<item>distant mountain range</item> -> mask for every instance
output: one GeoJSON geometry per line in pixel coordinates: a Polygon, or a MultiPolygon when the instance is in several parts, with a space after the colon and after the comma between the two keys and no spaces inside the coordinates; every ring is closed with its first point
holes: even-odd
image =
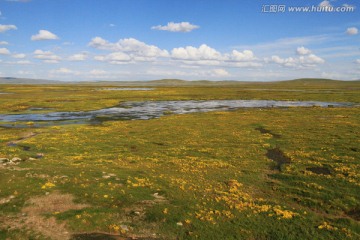
{"type": "Polygon", "coordinates": [[[74,82],[53,80],[33,79],[24,78],[4,77],[0,77],[0,84],[40,84],[47,84],[66,85],[70,84],[91,85],[101,85],[124,86],[205,86],[203,85],[210,86],[237,85],[246,84],[255,84],[259,83],[264,84],[292,84],[296,83],[296,85],[320,84],[331,83],[339,83],[360,82],[360,80],[350,81],[345,81],[326,79],[312,79],[308,78],[283,81],[267,82],[238,81],[232,80],[217,81],[201,80],[192,81],[176,79],[166,79],[146,81],[88,81],[74,82]]]}

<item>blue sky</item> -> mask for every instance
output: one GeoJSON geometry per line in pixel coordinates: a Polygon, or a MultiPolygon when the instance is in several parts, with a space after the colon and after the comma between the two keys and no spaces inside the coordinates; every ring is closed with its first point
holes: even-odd
{"type": "Polygon", "coordinates": [[[359,3],[355,0],[310,0],[306,1],[294,0],[286,2],[277,0],[212,0],[184,0],[180,1],[144,0],[0,0],[0,76],[5,77],[38,78],[71,81],[98,80],[144,80],[168,78],[222,80],[265,81],[282,80],[308,77],[350,80],[360,79],[360,24],[359,3]]]}

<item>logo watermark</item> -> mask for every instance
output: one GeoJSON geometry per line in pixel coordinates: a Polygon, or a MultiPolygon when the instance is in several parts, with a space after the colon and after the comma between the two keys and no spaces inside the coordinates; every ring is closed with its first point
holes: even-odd
{"type": "Polygon", "coordinates": [[[291,6],[276,4],[269,4],[267,5],[262,5],[261,12],[264,13],[283,13],[287,12],[302,13],[343,13],[354,12],[355,10],[355,6],[345,5],[337,7],[331,6],[320,6],[316,5],[308,6],[291,6]]]}

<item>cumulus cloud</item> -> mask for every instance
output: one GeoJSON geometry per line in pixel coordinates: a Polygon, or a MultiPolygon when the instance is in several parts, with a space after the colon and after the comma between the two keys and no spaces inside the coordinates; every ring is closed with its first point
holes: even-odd
{"type": "Polygon", "coordinates": [[[173,32],[190,32],[194,30],[199,28],[199,26],[192,24],[188,22],[182,22],[178,23],[170,22],[165,26],[159,25],[151,27],[151,29],[156,30],[168,31],[173,32]]]}
{"type": "Polygon", "coordinates": [[[285,67],[296,67],[297,65],[297,61],[298,63],[297,59],[293,58],[294,57],[282,58],[276,55],[274,55],[274,57],[273,55],[269,61],[270,62],[271,62],[281,65],[285,67]]]}
{"type": "Polygon", "coordinates": [[[5,41],[0,41],[0,45],[8,45],[9,43],[5,41]]]}
{"type": "Polygon", "coordinates": [[[77,53],[79,54],[75,54],[69,57],[68,60],[73,61],[83,61],[87,59],[87,53],[77,53]]]}
{"type": "Polygon", "coordinates": [[[130,62],[133,59],[129,55],[123,52],[115,52],[110,54],[103,56],[105,55],[99,56],[95,56],[94,59],[100,61],[104,61],[108,62],[112,64],[121,64],[130,62]]]}
{"type": "Polygon", "coordinates": [[[35,50],[33,54],[34,54],[34,58],[42,60],[46,63],[58,63],[61,59],[62,58],[58,56],[51,52],[52,51],[35,50]]]}
{"type": "Polygon", "coordinates": [[[203,44],[198,48],[192,46],[188,46],[184,48],[182,47],[178,48],[174,48],[171,52],[171,56],[173,59],[188,60],[219,60],[223,59],[221,53],[205,44],[203,44]]]}
{"type": "Polygon", "coordinates": [[[297,54],[300,55],[306,55],[311,54],[311,50],[308,49],[302,46],[303,47],[298,47],[296,51],[297,54]]]}
{"type": "Polygon", "coordinates": [[[31,36],[31,40],[35,41],[46,40],[54,40],[59,39],[58,36],[51,32],[46,30],[39,30],[38,34],[34,35],[31,36]]]}
{"type": "Polygon", "coordinates": [[[349,27],[351,28],[347,28],[346,33],[346,34],[350,35],[354,35],[358,34],[358,29],[355,27],[349,27]]]}
{"type": "Polygon", "coordinates": [[[300,57],[300,61],[301,63],[316,64],[321,64],[325,62],[325,60],[320,57],[319,57],[314,54],[309,54],[311,55],[305,56],[300,57]]]}
{"type": "Polygon", "coordinates": [[[251,50],[245,50],[242,52],[236,51],[238,50],[234,50],[230,53],[232,54],[226,54],[225,57],[227,60],[241,62],[248,62],[256,60],[256,58],[254,54],[251,50]]]}
{"type": "Polygon", "coordinates": [[[161,57],[168,57],[169,55],[168,50],[163,50],[153,45],[149,45],[145,43],[133,38],[129,38],[121,39],[118,42],[112,43],[100,37],[95,37],[90,41],[88,45],[97,49],[112,51],[114,52],[106,56],[98,56],[94,59],[98,60],[113,61],[117,62],[134,60],[135,61],[151,61],[161,57]]]}
{"type": "Polygon", "coordinates": [[[12,56],[13,58],[22,59],[26,57],[26,55],[21,53],[19,54],[13,54],[12,56]]]}
{"type": "Polygon", "coordinates": [[[10,51],[6,48],[0,48],[0,55],[9,55],[10,53],[10,51]]]}
{"type": "Polygon", "coordinates": [[[14,25],[4,25],[0,24],[0,33],[5,32],[9,30],[15,30],[18,28],[14,25]]]}
{"type": "Polygon", "coordinates": [[[297,58],[294,57],[282,58],[276,55],[274,55],[269,59],[265,59],[266,62],[275,63],[284,67],[297,68],[306,68],[313,67],[319,64],[321,64],[325,62],[325,60],[320,57],[315,55],[316,54],[306,54],[308,55],[303,55],[297,58]]]}

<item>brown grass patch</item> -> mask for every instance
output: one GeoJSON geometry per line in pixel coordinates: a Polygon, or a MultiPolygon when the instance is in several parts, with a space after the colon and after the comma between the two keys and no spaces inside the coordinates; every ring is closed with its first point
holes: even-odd
{"type": "Polygon", "coordinates": [[[54,192],[50,194],[43,196],[38,196],[31,198],[26,202],[21,215],[14,217],[8,217],[5,222],[7,226],[11,229],[30,229],[43,235],[44,236],[54,240],[66,240],[71,238],[71,235],[66,228],[66,222],[59,223],[54,217],[45,217],[45,214],[52,214],[55,212],[64,212],[69,210],[73,210],[82,209],[89,206],[84,204],[77,204],[73,202],[74,198],[71,194],[62,194],[58,192],[54,192]]]}

